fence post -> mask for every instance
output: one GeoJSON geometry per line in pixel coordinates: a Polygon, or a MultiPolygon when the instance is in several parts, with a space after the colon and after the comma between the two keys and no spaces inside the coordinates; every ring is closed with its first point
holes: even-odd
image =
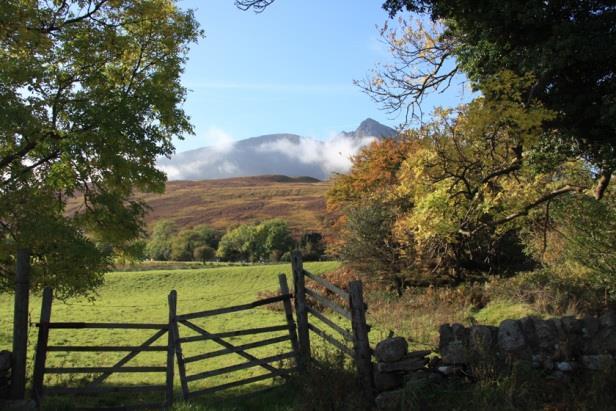
{"type": "Polygon", "coordinates": [[[175,341],[174,324],[176,320],[177,306],[177,292],[173,289],[168,296],[169,315],[168,322],[168,328],[167,332],[168,336],[167,359],[166,384],[166,399],[165,403],[166,407],[171,407],[173,403],[173,391],[174,369],[175,341]]]}
{"type": "Polygon", "coordinates": [[[28,337],[28,319],[29,297],[30,273],[31,269],[30,264],[30,253],[28,249],[17,249],[16,258],[15,285],[14,308],[12,368],[11,373],[11,399],[25,399],[26,372],[28,337]]]}
{"type": "Polygon", "coordinates": [[[310,359],[310,348],[308,322],[308,313],[306,307],[306,294],[305,290],[303,265],[301,253],[297,250],[292,253],[292,268],[294,281],[295,303],[296,314],[297,318],[298,330],[299,359],[298,366],[300,372],[305,371],[310,359]]]}
{"type": "Polygon", "coordinates": [[[53,294],[51,287],[46,287],[43,292],[37,344],[36,348],[33,374],[32,389],[32,395],[36,402],[40,409],[42,400],[43,394],[44,368],[45,370],[49,330],[49,325],[51,314],[53,294]]]}
{"type": "MultiPolygon", "coordinates": [[[[296,326],[293,317],[292,307],[290,299],[284,299],[283,304],[286,318],[289,328],[289,334],[293,351],[294,351],[295,355],[296,366],[299,366],[299,356],[297,334],[296,326]]],[[[286,275],[281,273],[278,277],[280,286],[280,291],[282,295],[289,295],[289,290],[286,275]]]]}
{"type": "MultiPolygon", "coordinates": [[[[186,368],[182,351],[182,348],[179,335],[179,329],[178,320],[176,314],[173,321],[170,325],[170,332],[172,333],[174,340],[174,348],[175,356],[177,360],[179,376],[182,391],[182,395],[184,400],[188,400],[189,390],[188,386],[188,382],[186,378],[186,368]]],[[[175,296],[176,306],[177,304],[177,292],[175,296]]]]}
{"type": "Polygon", "coordinates": [[[352,321],[353,339],[355,355],[355,360],[360,383],[367,401],[372,404],[374,401],[374,392],[371,353],[368,336],[369,328],[366,322],[365,311],[366,313],[366,306],[364,302],[362,285],[361,281],[353,281],[349,283],[350,306],[352,315],[352,321]]]}

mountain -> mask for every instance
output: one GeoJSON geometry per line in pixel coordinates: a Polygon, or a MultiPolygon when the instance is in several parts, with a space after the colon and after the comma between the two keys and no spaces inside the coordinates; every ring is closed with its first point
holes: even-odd
{"type": "Polygon", "coordinates": [[[176,154],[171,159],[159,159],[158,167],[166,172],[170,180],[194,180],[269,175],[306,176],[322,180],[327,179],[333,172],[347,172],[351,165],[351,158],[360,148],[376,139],[393,137],[397,134],[395,130],[369,118],[361,122],[355,131],[341,133],[325,141],[314,139],[293,134],[273,134],[254,137],[238,141],[231,144],[204,147],[176,154]]]}
{"type": "Polygon", "coordinates": [[[351,132],[342,132],[342,134],[352,137],[367,137],[386,138],[390,138],[394,137],[398,134],[395,130],[376,121],[370,118],[368,118],[362,121],[356,130],[351,132]]]}

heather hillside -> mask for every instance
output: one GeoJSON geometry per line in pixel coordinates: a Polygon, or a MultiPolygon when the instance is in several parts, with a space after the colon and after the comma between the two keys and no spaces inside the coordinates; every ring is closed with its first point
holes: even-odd
{"type": "Polygon", "coordinates": [[[291,229],[297,233],[307,231],[322,231],[325,206],[324,196],[329,184],[309,177],[259,176],[212,180],[190,181],[168,181],[165,194],[143,194],[139,196],[151,207],[146,219],[149,227],[153,222],[163,219],[172,221],[178,229],[195,226],[201,224],[207,224],[214,228],[223,230],[234,225],[277,217],[287,220],[291,229]]]}

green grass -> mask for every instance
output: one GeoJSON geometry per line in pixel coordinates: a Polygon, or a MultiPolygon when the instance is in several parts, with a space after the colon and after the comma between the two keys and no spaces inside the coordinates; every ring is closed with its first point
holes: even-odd
{"type": "Polygon", "coordinates": [[[497,300],[492,302],[491,302],[484,308],[473,314],[473,318],[480,324],[491,325],[498,326],[504,319],[518,319],[529,316],[542,316],[533,307],[528,304],[506,300],[497,300]]]}
{"type": "MultiPolygon", "coordinates": [[[[158,270],[139,272],[115,272],[107,274],[105,284],[99,290],[97,299],[92,302],[82,300],[54,301],[51,321],[115,322],[143,322],[166,323],[168,318],[167,295],[174,288],[178,295],[178,314],[229,306],[254,301],[260,292],[276,291],[278,287],[277,275],[283,271],[291,284],[290,264],[280,264],[179,270],[158,270]]],[[[153,334],[154,330],[50,330],[49,345],[139,345],[153,334]]],[[[220,332],[283,324],[285,320],[283,312],[262,308],[212,317],[194,322],[210,332],[220,332]]],[[[111,366],[127,353],[69,353],[55,352],[48,355],[48,367],[111,366]]],[[[11,349],[12,318],[12,298],[5,298],[0,304],[0,317],[4,320],[0,332],[0,349],[11,349]]],[[[264,373],[258,367],[190,383],[190,388],[194,390],[224,383],[264,373]]],[[[227,355],[188,365],[188,374],[224,367],[247,361],[237,355],[227,355]]],[[[108,379],[109,384],[164,384],[164,374],[126,374],[115,374],[108,379]]],[[[143,365],[165,366],[165,352],[143,352],[126,365],[137,366],[143,365]]],[[[188,356],[222,348],[211,342],[196,342],[183,345],[184,355],[188,356]]],[[[277,398],[290,396],[277,394],[266,394],[251,405],[252,409],[274,409],[285,406],[284,399],[279,406],[271,402],[277,398]],[[258,404],[265,401],[263,408],[258,404]]],[[[286,342],[271,346],[256,348],[249,352],[258,357],[274,355],[290,350],[290,344],[286,342]]],[[[66,384],[73,386],[93,376],[81,375],[82,379],[68,380],[64,375],[56,376],[51,375],[46,378],[46,385],[66,384]]],[[[305,263],[306,269],[316,274],[331,270],[338,266],[337,262],[305,263]]],[[[38,321],[40,309],[40,298],[34,295],[31,301],[31,321],[38,321]]],[[[213,405],[203,409],[198,405],[184,405],[182,410],[212,409],[232,409],[238,405],[228,405],[213,405]]],[[[276,335],[228,338],[232,344],[239,344],[276,335]]],[[[32,361],[37,329],[32,326],[30,334],[30,359],[32,361]]],[[[188,329],[180,328],[181,336],[196,335],[188,329]]],[[[113,397],[98,405],[109,405],[120,400],[113,397]]],[[[166,336],[156,344],[166,345],[166,336]]],[[[260,386],[269,386],[272,382],[265,382],[260,386]]],[[[176,377],[176,383],[179,395],[179,381],[176,377]]]]}

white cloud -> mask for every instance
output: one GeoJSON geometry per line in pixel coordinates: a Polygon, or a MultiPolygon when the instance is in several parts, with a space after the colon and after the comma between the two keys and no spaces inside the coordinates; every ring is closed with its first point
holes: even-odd
{"type": "Polygon", "coordinates": [[[302,163],[313,164],[319,164],[324,171],[328,174],[335,172],[347,172],[351,167],[352,163],[351,158],[364,146],[375,140],[375,137],[354,138],[341,135],[337,135],[327,140],[323,141],[310,138],[301,137],[298,143],[285,138],[274,142],[262,144],[257,150],[267,152],[278,152],[294,158],[302,163]]]}
{"type": "Polygon", "coordinates": [[[269,174],[281,174],[293,176],[307,175],[321,179],[329,177],[332,173],[349,171],[352,165],[352,158],[364,146],[374,141],[375,137],[352,137],[342,134],[331,135],[325,140],[304,137],[296,138],[281,137],[258,144],[258,140],[247,144],[234,141],[229,134],[218,128],[210,128],[206,135],[207,147],[177,154],[170,159],[159,159],[158,167],[168,175],[168,180],[222,178],[269,174]]]}
{"type": "Polygon", "coordinates": [[[216,152],[221,153],[225,153],[231,151],[235,142],[234,138],[223,130],[219,128],[213,127],[206,130],[205,138],[207,145],[211,146],[216,152]]]}
{"type": "Polygon", "coordinates": [[[219,172],[223,174],[227,174],[231,175],[239,171],[239,169],[236,165],[229,161],[224,161],[222,164],[217,167],[219,172]]]}
{"type": "Polygon", "coordinates": [[[171,180],[176,180],[181,179],[183,174],[182,172],[178,167],[170,165],[162,165],[158,164],[157,168],[166,174],[168,179],[171,180]]]}

